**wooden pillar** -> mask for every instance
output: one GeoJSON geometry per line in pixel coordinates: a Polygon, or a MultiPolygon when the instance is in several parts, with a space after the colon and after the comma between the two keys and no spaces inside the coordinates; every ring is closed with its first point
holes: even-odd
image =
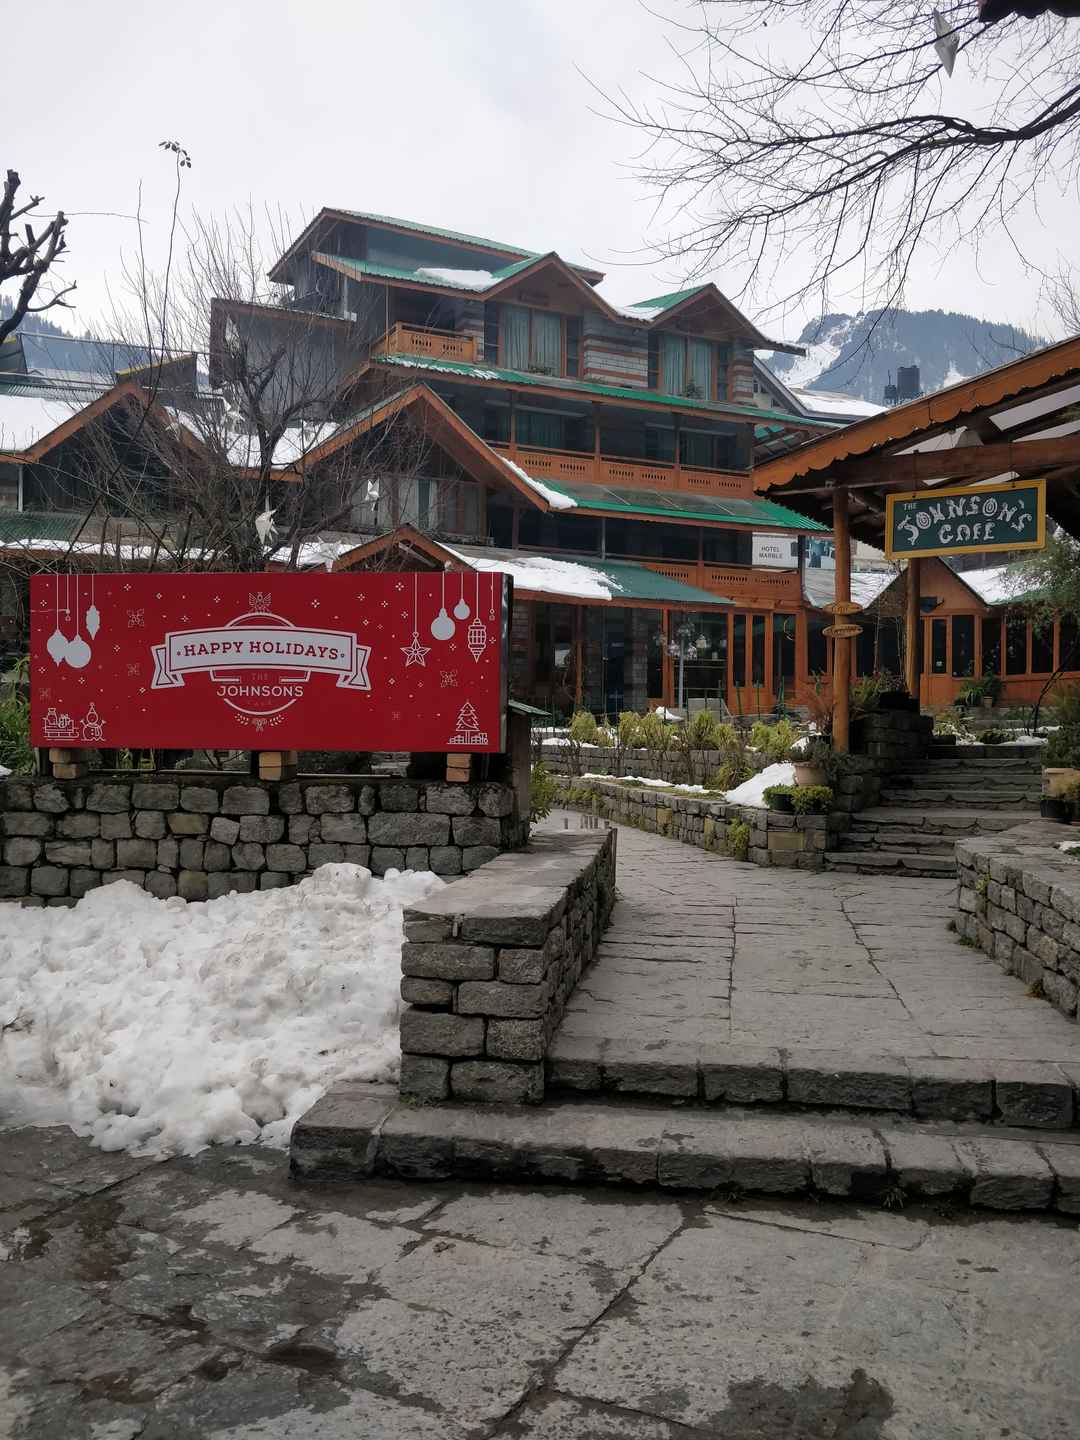
{"type": "Polygon", "coordinates": [[[910,695],[918,699],[920,695],[919,643],[921,560],[913,558],[907,564],[906,606],[905,617],[905,682],[910,695]]]}
{"type": "MultiPolygon", "coordinates": [[[[833,686],[833,723],[832,734],[833,748],[840,753],[849,752],[851,664],[852,641],[846,637],[835,637],[834,643],[833,686]]],[[[848,492],[842,487],[836,487],[833,493],[833,509],[835,560],[834,600],[841,606],[850,602],[850,570],[851,564],[848,492]]],[[[841,609],[833,613],[836,620],[847,624],[848,617],[841,609]]]]}
{"type": "Polygon", "coordinates": [[[664,639],[662,647],[662,697],[665,708],[671,709],[674,703],[673,684],[673,663],[668,651],[668,643],[671,635],[670,616],[670,610],[665,607],[662,611],[661,628],[664,639]]]}

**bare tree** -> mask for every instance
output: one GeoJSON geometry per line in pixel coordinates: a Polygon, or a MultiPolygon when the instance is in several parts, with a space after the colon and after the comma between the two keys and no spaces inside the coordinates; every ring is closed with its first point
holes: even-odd
{"type": "Polygon", "coordinates": [[[914,257],[1004,232],[1045,193],[1075,188],[1080,130],[1080,26],[1053,14],[984,24],[972,0],[941,0],[936,11],[915,0],[702,0],[698,25],[677,27],[683,74],[644,107],[624,97],[608,97],[609,110],[648,141],[640,171],[663,205],[675,206],[678,218],[662,249],[694,275],[742,262],[746,279],[742,293],[751,297],[771,283],[776,307],[814,298],[825,312],[840,284],[858,285],[861,307],[899,305],[914,257]]]}
{"type": "Polygon", "coordinates": [[[67,247],[65,235],[67,218],[62,210],[37,231],[27,218],[42,202],[43,196],[33,195],[24,203],[19,203],[17,196],[21,183],[19,173],[9,168],[0,198],[0,285],[13,280],[19,284],[11,313],[5,318],[0,317],[0,343],[18,327],[28,314],[35,314],[57,307],[68,307],[66,298],[75,288],[75,283],[38,294],[43,282],[67,247]]]}

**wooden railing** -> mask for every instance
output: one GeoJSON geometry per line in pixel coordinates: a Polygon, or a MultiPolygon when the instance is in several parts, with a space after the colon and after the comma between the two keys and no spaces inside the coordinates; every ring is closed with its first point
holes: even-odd
{"type": "Polygon", "coordinates": [[[614,487],[698,493],[739,498],[755,498],[750,473],[703,470],[672,463],[628,460],[581,452],[542,449],[493,442],[492,447],[538,478],[602,484],[614,487]]]}
{"type": "Polygon", "coordinates": [[[645,560],[646,566],[656,572],[710,593],[731,598],[741,605],[774,606],[797,603],[802,599],[798,570],[770,570],[745,567],[645,560]]]}
{"type": "Polygon", "coordinates": [[[476,337],[451,331],[428,328],[398,323],[372,344],[372,355],[389,354],[416,354],[431,358],[475,363],[478,359],[476,337]]]}

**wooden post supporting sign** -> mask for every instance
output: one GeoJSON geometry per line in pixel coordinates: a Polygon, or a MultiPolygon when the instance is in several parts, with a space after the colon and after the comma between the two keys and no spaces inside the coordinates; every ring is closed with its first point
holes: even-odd
{"type": "MultiPolygon", "coordinates": [[[[832,736],[833,748],[841,754],[849,751],[850,722],[851,638],[838,633],[834,639],[833,672],[833,721],[832,736]]],[[[851,568],[848,493],[843,487],[836,487],[833,493],[833,511],[835,555],[834,601],[838,608],[850,602],[850,578],[851,568]]],[[[849,628],[838,625],[837,630],[849,628]]]]}
{"type": "Polygon", "coordinates": [[[905,624],[905,682],[909,694],[916,699],[920,696],[919,648],[919,628],[921,621],[920,596],[921,568],[922,560],[913,557],[907,561],[905,624]]]}

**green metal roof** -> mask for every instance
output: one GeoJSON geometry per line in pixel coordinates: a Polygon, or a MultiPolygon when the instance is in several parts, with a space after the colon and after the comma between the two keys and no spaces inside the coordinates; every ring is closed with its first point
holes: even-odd
{"type": "Polygon", "coordinates": [[[47,513],[0,510],[0,544],[23,543],[34,540],[61,541],[71,540],[84,522],[85,517],[47,513]]]}
{"type": "MultiPolygon", "coordinates": [[[[562,377],[510,370],[491,365],[431,358],[419,355],[379,355],[372,357],[371,363],[425,371],[431,373],[565,390],[567,394],[597,395],[641,404],[662,405],[666,408],[714,412],[719,419],[729,416],[779,421],[806,427],[807,417],[728,402],[717,403],[620,386],[610,386],[562,377]]],[[[843,428],[840,423],[829,428],[843,428]]]]}
{"type": "MultiPolygon", "coordinates": [[[[567,554],[547,556],[525,550],[511,551],[453,544],[445,547],[468,562],[479,560],[494,562],[513,576],[516,589],[530,590],[529,565],[542,566],[546,563],[570,572],[574,566],[588,571],[608,585],[612,598],[641,601],[651,605],[670,603],[688,604],[701,608],[734,605],[733,599],[716,595],[651,569],[646,563],[567,554]]],[[[534,587],[554,596],[564,595],[571,599],[581,593],[575,590],[573,575],[568,572],[565,590],[546,584],[534,587]]]]}
{"type": "Polygon", "coordinates": [[[708,288],[708,282],[650,299],[634,302],[633,308],[650,309],[661,311],[669,308],[683,300],[708,288]]]}
{"type": "MultiPolygon", "coordinates": [[[[487,284],[458,282],[424,273],[426,267],[409,268],[393,266],[375,262],[331,255],[324,252],[315,252],[313,256],[320,264],[330,261],[360,278],[367,276],[403,281],[438,289],[457,289],[472,293],[480,294],[488,288],[487,284]]],[[[530,257],[490,272],[493,282],[507,279],[534,263],[535,257],[530,257]]]]}
{"type": "Polygon", "coordinates": [[[414,221],[368,212],[361,212],[345,209],[335,209],[335,213],[348,216],[359,221],[376,225],[391,225],[421,234],[452,241],[486,247],[494,251],[501,251],[531,257],[537,253],[515,246],[465,233],[429,225],[414,221]]]}
{"type": "Polygon", "coordinates": [[[631,488],[610,487],[597,484],[575,484],[563,481],[555,482],[543,476],[542,485],[574,501],[575,509],[613,511],[629,514],[648,514],[676,520],[702,520],[754,527],[792,529],[810,533],[828,532],[828,527],[765,498],[729,498],[631,488]]]}

